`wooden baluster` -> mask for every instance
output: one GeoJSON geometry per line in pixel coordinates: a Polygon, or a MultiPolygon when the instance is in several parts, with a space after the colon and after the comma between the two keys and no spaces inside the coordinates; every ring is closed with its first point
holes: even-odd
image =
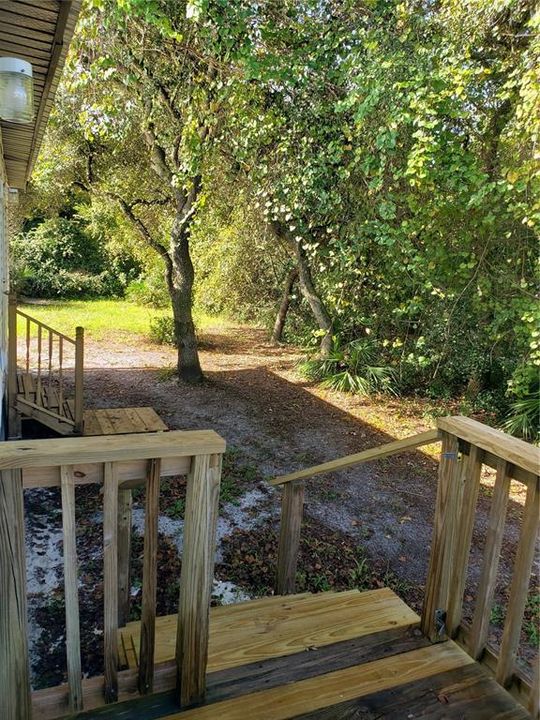
{"type": "Polygon", "coordinates": [[[48,330],[48,384],[48,392],[49,408],[51,405],[51,398],[52,376],[52,368],[53,346],[53,334],[51,330],[48,330]]]}
{"type": "Polygon", "coordinates": [[[300,541],[301,528],[303,515],[304,491],[304,481],[292,481],[284,484],[282,492],[280,532],[278,551],[276,583],[276,593],[280,595],[294,594],[295,590],[296,573],[300,541]]]}
{"type": "Polygon", "coordinates": [[[508,502],[510,485],[510,476],[508,472],[508,465],[507,461],[499,460],[488,525],[482,570],[477,594],[477,598],[469,641],[469,653],[475,659],[479,659],[484,650],[487,639],[491,609],[495,588],[498,567],[504,532],[506,510],[508,502]]]}
{"type": "Polygon", "coordinates": [[[38,323],[37,345],[38,363],[37,377],[36,388],[36,398],[35,400],[36,404],[41,405],[42,403],[42,382],[41,377],[42,355],[42,326],[38,323]]]}
{"type": "Polygon", "coordinates": [[[25,365],[26,369],[26,373],[29,373],[30,369],[30,356],[31,336],[31,332],[30,328],[31,324],[30,318],[26,317],[26,361],[25,365]]]}
{"type": "Polygon", "coordinates": [[[521,629],[529,588],[529,583],[533,564],[539,524],[540,503],[539,480],[528,486],[526,502],[523,512],[523,518],[520,538],[515,560],[511,587],[496,673],[496,679],[502,686],[507,686],[512,678],[520,639],[521,629]]]}
{"type": "Polygon", "coordinates": [[[83,394],[84,392],[84,328],[77,326],[76,331],[75,358],[75,396],[74,405],[75,403],[74,413],[75,431],[79,433],[83,433],[83,424],[84,402],[83,394]]]}
{"type": "Polygon", "coordinates": [[[462,606],[467,576],[467,571],[473,532],[477,501],[480,485],[483,452],[477,446],[471,446],[468,455],[463,456],[461,465],[462,469],[460,480],[462,496],[460,504],[461,509],[456,544],[454,563],[450,588],[450,595],[447,616],[447,632],[450,637],[454,637],[458,630],[462,615],[462,606]]]}
{"type": "Polygon", "coordinates": [[[31,720],[30,682],[28,648],[24,524],[23,493],[22,474],[20,470],[2,470],[0,474],[0,667],[0,717],[4,720],[31,720]]]}
{"type": "Polygon", "coordinates": [[[21,428],[20,415],[17,409],[17,396],[18,392],[17,379],[17,373],[18,369],[17,364],[17,310],[16,297],[10,294],[8,308],[8,407],[9,411],[8,422],[8,430],[9,438],[13,439],[21,436],[21,428]]]}
{"type": "Polygon", "coordinates": [[[118,512],[118,621],[119,627],[124,627],[129,620],[131,580],[130,564],[131,550],[132,508],[132,491],[119,489],[118,512]]]}
{"type": "Polygon", "coordinates": [[[157,557],[160,478],[161,459],[150,460],[146,488],[145,522],[144,545],[142,603],[138,685],[140,694],[151,693],[153,688],[154,670],[156,600],[157,578],[157,557]]]}
{"type": "Polygon", "coordinates": [[[59,342],[58,343],[58,388],[59,408],[63,408],[63,348],[63,338],[60,334],[58,337],[59,342]]]}
{"type": "Polygon", "coordinates": [[[187,488],[184,528],[184,538],[177,633],[176,660],[178,671],[180,703],[183,708],[203,701],[206,688],[206,668],[208,651],[209,611],[213,580],[222,455],[198,455],[193,458],[187,488]]]}
{"type": "Polygon", "coordinates": [[[73,466],[60,466],[61,484],[63,535],[64,574],[65,609],[66,615],[66,649],[70,712],[80,712],[83,708],[80,637],[78,591],[78,582],[75,521],[75,488],[73,466]]]}
{"type": "Polygon", "coordinates": [[[118,682],[117,678],[118,662],[118,573],[117,550],[118,494],[118,480],[117,467],[115,463],[107,462],[104,466],[103,507],[104,568],[104,678],[105,682],[104,691],[106,703],[116,702],[118,698],[118,682]]]}
{"type": "Polygon", "coordinates": [[[442,447],[439,467],[437,495],[430,558],[421,624],[422,632],[433,642],[446,639],[446,617],[449,605],[451,590],[451,580],[460,510],[460,488],[461,462],[459,458],[459,449],[457,437],[442,431],[442,447]]]}

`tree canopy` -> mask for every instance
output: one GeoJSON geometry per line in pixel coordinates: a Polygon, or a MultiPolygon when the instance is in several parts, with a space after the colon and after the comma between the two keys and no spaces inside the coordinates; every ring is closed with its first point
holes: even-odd
{"type": "Polygon", "coordinates": [[[465,392],[479,406],[503,408],[538,391],[539,339],[535,276],[540,218],[540,55],[539,12],[529,0],[408,0],[300,0],[262,2],[214,0],[90,0],[86,3],[29,202],[55,213],[59,188],[98,231],[104,226],[131,247],[144,242],[162,262],[172,307],[181,378],[201,378],[191,307],[194,299],[209,309],[272,324],[281,301],[284,337],[317,349],[322,359],[354,377],[353,348],[369,347],[370,367],[386,367],[396,390],[448,396],[465,392]]]}

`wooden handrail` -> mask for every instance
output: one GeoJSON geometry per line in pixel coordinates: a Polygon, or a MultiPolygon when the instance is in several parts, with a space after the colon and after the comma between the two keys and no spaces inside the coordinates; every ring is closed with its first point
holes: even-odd
{"type": "Polygon", "coordinates": [[[436,428],[422,433],[354,454],[343,457],[282,476],[270,480],[270,485],[280,485],[289,482],[309,478],[321,474],[345,469],[361,463],[384,458],[398,453],[404,450],[416,448],[436,442],[440,440],[440,433],[436,428]]]}
{"type": "Polygon", "coordinates": [[[26,319],[35,324],[45,330],[53,334],[74,345],[76,344],[76,340],[44,323],[36,318],[17,308],[17,315],[26,319]]]}

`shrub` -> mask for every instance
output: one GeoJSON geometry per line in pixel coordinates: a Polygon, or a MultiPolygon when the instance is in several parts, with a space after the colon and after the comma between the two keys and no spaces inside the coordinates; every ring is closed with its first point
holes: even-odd
{"type": "Polygon", "coordinates": [[[333,347],[328,357],[313,357],[301,363],[301,370],[308,378],[319,381],[326,387],[336,390],[366,396],[379,392],[395,392],[395,378],[393,370],[387,366],[375,364],[380,356],[377,344],[370,340],[355,340],[340,346],[339,340],[335,338],[333,347]]]}
{"type": "Polygon", "coordinates": [[[150,336],[151,340],[159,344],[166,344],[175,346],[176,344],[174,330],[174,321],[172,317],[168,316],[157,316],[152,319],[150,323],[150,336]]]}
{"type": "Polygon", "coordinates": [[[540,440],[540,378],[536,366],[522,365],[515,372],[509,386],[510,395],[513,399],[510,404],[510,411],[504,423],[504,428],[512,434],[517,435],[529,440],[540,440]]]}

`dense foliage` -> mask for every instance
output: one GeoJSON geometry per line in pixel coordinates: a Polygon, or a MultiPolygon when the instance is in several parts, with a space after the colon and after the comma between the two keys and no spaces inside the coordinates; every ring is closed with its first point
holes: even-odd
{"type": "MultiPolygon", "coordinates": [[[[540,79],[540,14],[529,0],[443,0],[439,2],[376,0],[251,2],[147,0],[94,0],[88,4],[72,66],[35,182],[38,197],[46,184],[84,187],[89,207],[111,214],[123,234],[145,238],[164,259],[164,248],[180,273],[183,261],[175,253],[174,230],[179,221],[178,191],[183,199],[182,239],[189,240],[195,271],[195,301],[207,310],[271,324],[281,300],[285,338],[300,340],[323,356],[309,367],[338,386],[344,377],[352,390],[362,387],[357,348],[369,348],[369,361],[361,366],[379,369],[372,388],[450,397],[464,393],[473,408],[520,412],[515,431],[534,435],[540,344],[535,278],[540,217],[540,79]]],[[[158,298],[155,261],[132,292],[158,298]]]]}

